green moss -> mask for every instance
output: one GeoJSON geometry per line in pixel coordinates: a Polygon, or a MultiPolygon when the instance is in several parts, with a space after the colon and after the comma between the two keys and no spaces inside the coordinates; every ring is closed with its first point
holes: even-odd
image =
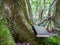
{"type": "Polygon", "coordinates": [[[15,45],[15,44],[11,36],[11,34],[8,27],[8,23],[6,19],[4,17],[1,21],[0,19],[0,45],[13,45],[11,44],[15,45]]]}

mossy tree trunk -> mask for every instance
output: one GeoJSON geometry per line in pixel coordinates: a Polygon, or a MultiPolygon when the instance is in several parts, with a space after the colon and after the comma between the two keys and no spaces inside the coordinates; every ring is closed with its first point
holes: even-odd
{"type": "MultiPolygon", "coordinates": [[[[11,44],[15,45],[15,44],[12,37],[8,27],[8,23],[6,18],[4,17],[6,17],[5,13],[6,15],[4,8],[4,0],[0,0],[0,45],[13,45],[11,44]]],[[[8,10],[7,11],[8,13],[8,10]]]]}
{"type": "Polygon", "coordinates": [[[31,24],[33,24],[33,17],[32,10],[30,2],[30,0],[26,0],[26,1],[28,12],[29,19],[31,20],[31,24]]]}
{"type": "Polygon", "coordinates": [[[4,5],[6,16],[5,16],[7,19],[9,23],[9,25],[10,31],[12,35],[14,40],[17,42],[28,42],[32,44],[30,45],[37,45],[37,41],[34,39],[36,39],[34,33],[30,24],[27,12],[26,5],[26,0],[7,0],[5,1],[4,1],[3,5],[4,5]]]}

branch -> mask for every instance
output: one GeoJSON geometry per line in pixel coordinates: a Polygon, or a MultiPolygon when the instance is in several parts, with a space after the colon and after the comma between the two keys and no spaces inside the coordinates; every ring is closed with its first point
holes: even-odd
{"type": "Polygon", "coordinates": [[[42,21],[39,25],[40,25],[46,21],[52,19],[52,20],[56,17],[53,15],[51,16],[50,16],[42,21]]]}
{"type": "Polygon", "coordinates": [[[51,13],[51,9],[52,5],[57,1],[55,0],[51,3],[53,4],[50,4],[48,14],[49,17],[51,13]]]}

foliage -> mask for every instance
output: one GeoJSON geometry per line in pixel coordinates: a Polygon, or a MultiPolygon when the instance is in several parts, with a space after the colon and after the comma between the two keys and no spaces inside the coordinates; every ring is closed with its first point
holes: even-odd
{"type": "Polygon", "coordinates": [[[31,0],[30,2],[31,4],[33,16],[33,21],[37,24],[38,24],[42,21],[40,16],[42,15],[42,19],[44,19],[48,17],[48,13],[51,13],[52,16],[55,9],[54,6],[55,8],[55,4],[52,4],[53,2],[55,0],[51,1],[53,0],[37,0],[39,1],[35,0],[31,0]],[[53,5],[51,7],[51,9],[49,9],[51,4],[53,5]],[[48,11],[51,10],[51,12],[48,11]],[[42,14],[41,15],[41,13],[42,13],[42,14]]]}
{"type": "Polygon", "coordinates": [[[39,38],[36,40],[39,40],[40,44],[43,45],[43,44],[46,45],[60,45],[60,40],[59,42],[60,38],[56,37],[58,36],[52,36],[54,37],[43,38],[39,38]]]}
{"type": "MultiPolygon", "coordinates": [[[[15,26],[16,29],[19,32],[19,37],[18,37],[20,41],[24,41],[25,40],[26,42],[29,42],[32,43],[32,45],[60,45],[60,38],[58,38],[57,36],[49,37],[48,38],[38,38],[36,39],[36,37],[34,36],[34,34],[31,33],[32,32],[31,29],[28,30],[29,26],[28,26],[28,23],[30,23],[29,19],[28,19],[28,16],[27,16],[27,10],[26,10],[26,6],[25,3],[23,3],[24,1],[21,0],[17,0],[18,1],[13,4],[14,5],[13,8],[11,10],[14,10],[12,11],[13,14],[12,15],[14,15],[13,21],[15,21],[14,25],[17,25],[15,26]],[[22,7],[21,9],[20,7],[22,7]],[[21,10],[22,12],[20,12],[21,10]],[[22,3],[22,4],[19,4],[22,3]],[[15,5],[15,4],[17,4],[15,5]],[[14,7],[14,6],[16,6],[14,7]],[[17,13],[17,12],[19,12],[17,13]],[[27,22],[29,22],[27,23],[27,22]],[[26,35],[24,36],[24,35],[26,35]],[[18,8],[19,8],[19,9],[18,8]],[[19,13],[19,14],[18,13],[19,13]],[[29,31],[30,31],[30,32],[29,31]],[[36,44],[37,43],[37,44],[36,44]]],[[[43,15],[43,19],[47,17],[49,11],[49,5],[52,3],[52,0],[46,0],[46,2],[44,2],[44,0],[41,1],[41,0],[39,0],[37,1],[37,0],[32,0],[30,2],[31,4],[34,20],[35,22],[39,22],[40,23],[39,19],[40,20],[38,15],[39,15],[39,13],[42,13],[38,11],[42,11],[43,10],[42,15],[43,15]],[[41,10],[41,9],[43,9],[41,10]],[[38,19],[37,19],[38,18],[38,19]]],[[[15,43],[11,35],[10,31],[9,31],[9,26],[8,26],[8,23],[7,21],[6,18],[4,18],[0,20],[0,45],[12,45],[13,42],[13,45],[15,45],[15,43]]],[[[54,25],[52,21],[52,27],[54,25]]],[[[54,9],[51,9],[51,11],[53,11],[54,9]]],[[[51,12],[51,15],[52,15],[52,12],[51,12]]],[[[2,12],[4,14],[4,12],[2,12]]],[[[12,2],[12,3],[14,3],[12,2]]],[[[54,7],[54,6],[53,6],[54,7]]],[[[4,16],[3,16],[4,17],[4,16]]],[[[58,31],[59,32],[59,31],[58,31]]]]}
{"type": "Polygon", "coordinates": [[[15,45],[15,44],[12,37],[11,38],[11,34],[9,30],[7,21],[4,17],[1,21],[0,19],[0,45],[13,45],[11,44],[15,45]]]}
{"type": "MultiPolygon", "coordinates": [[[[39,0],[37,1],[37,0],[32,0],[30,2],[31,3],[32,11],[33,12],[33,19],[34,19],[34,21],[36,24],[39,24],[43,20],[40,21],[41,17],[39,17],[39,13],[41,13],[42,10],[44,11],[42,12],[42,17],[44,19],[47,18],[50,12],[50,16],[52,16],[55,11],[55,3],[54,4],[52,4],[54,0],[53,1],[52,0],[39,0]],[[51,5],[52,5],[52,6],[51,5]],[[51,7],[50,7],[51,6],[51,7]],[[50,8],[50,9],[49,8],[50,8]]],[[[39,40],[39,42],[41,43],[41,45],[45,44],[45,45],[60,45],[60,41],[59,41],[60,39],[55,34],[53,37],[48,37],[48,38],[39,38],[37,40],[39,40]]],[[[54,28],[54,22],[53,21],[51,21],[51,27],[54,28]]],[[[47,25],[44,21],[45,25],[47,25]]],[[[57,31],[59,32],[58,30],[57,31]]]]}

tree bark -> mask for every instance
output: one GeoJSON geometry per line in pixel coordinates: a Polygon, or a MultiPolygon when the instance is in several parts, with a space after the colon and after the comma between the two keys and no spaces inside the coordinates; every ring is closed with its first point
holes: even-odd
{"type": "Polygon", "coordinates": [[[30,0],[26,0],[28,12],[29,18],[31,22],[32,25],[33,23],[33,16],[31,7],[30,0]]]}
{"type": "Polygon", "coordinates": [[[6,12],[7,10],[9,11],[5,14],[7,14],[6,17],[9,23],[9,25],[10,31],[12,35],[14,40],[15,40],[16,43],[21,42],[28,42],[32,44],[30,45],[37,45],[37,41],[36,43],[34,33],[31,26],[29,22],[28,23],[29,20],[26,7],[26,2],[25,1],[27,0],[8,0],[10,1],[7,0],[5,1],[4,2],[4,7],[6,12]],[[24,35],[25,35],[25,36],[24,37],[24,35]]]}
{"type": "Polygon", "coordinates": [[[60,27],[60,0],[57,0],[56,5],[56,11],[55,20],[56,24],[55,22],[55,27],[60,27]]]}

